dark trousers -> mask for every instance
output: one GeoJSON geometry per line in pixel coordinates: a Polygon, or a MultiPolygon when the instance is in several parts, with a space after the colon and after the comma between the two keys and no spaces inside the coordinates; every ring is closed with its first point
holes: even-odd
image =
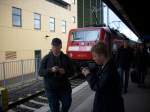
{"type": "Polygon", "coordinates": [[[1,105],[0,106],[0,112],[3,112],[1,105]]]}
{"type": "Polygon", "coordinates": [[[145,80],[146,72],[147,74],[146,70],[138,70],[138,80],[139,78],[138,84],[144,84],[145,80]]]}
{"type": "Polygon", "coordinates": [[[122,87],[124,90],[124,92],[127,92],[129,79],[129,69],[118,68],[118,71],[120,75],[121,83],[122,87]]]}
{"type": "Polygon", "coordinates": [[[50,110],[50,112],[68,112],[69,109],[71,105],[72,99],[71,92],[60,92],[56,91],[58,92],[54,91],[56,92],[50,91],[46,91],[46,94],[48,99],[50,110]]]}

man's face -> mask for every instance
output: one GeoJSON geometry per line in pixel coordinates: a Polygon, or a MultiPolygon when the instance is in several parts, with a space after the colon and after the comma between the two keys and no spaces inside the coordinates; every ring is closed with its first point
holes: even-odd
{"type": "Polygon", "coordinates": [[[52,50],[53,54],[57,56],[58,55],[59,55],[61,51],[62,45],[54,46],[52,44],[52,50]]]}
{"type": "Polygon", "coordinates": [[[92,56],[94,61],[99,65],[102,65],[104,60],[103,55],[98,54],[94,52],[92,52],[92,56]]]}

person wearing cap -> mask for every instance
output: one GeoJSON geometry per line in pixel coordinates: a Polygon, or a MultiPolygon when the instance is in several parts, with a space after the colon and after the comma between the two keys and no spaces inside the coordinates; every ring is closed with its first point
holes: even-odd
{"type": "Polygon", "coordinates": [[[51,112],[68,112],[69,109],[71,105],[72,99],[72,92],[71,85],[68,79],[68,77],[72,75],[74,70],[72,66],[73,66],[72,62],[67,55],[66,55],[61,51],[62,45],[62,41],[58,38],[54,38],[51,43],[52,48],[50,52],[42,59],[39,71],[39,75],[43,77],[44,77],[45,91],[48,99],[49,105],[51,112]],[[60,109],[60,101],[62,105],[60,109]]]}

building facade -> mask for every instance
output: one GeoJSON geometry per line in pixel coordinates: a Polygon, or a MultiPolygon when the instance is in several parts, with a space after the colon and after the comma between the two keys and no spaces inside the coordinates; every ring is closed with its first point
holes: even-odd
{"type": "Polygon", "coordinates": [[[62,0],[0,0],[0,62],[16,60],[31,59],[42,57],[46,54],[48,53],[51,48],[51,43],[50,45],[51,40],[55,37],[57,37],[61,39],[63,43],[63,51],[67,50],[66,49],[68,34],[69,30],[77,27],[77,0],[72,0],[68,3],[62,0]]]}

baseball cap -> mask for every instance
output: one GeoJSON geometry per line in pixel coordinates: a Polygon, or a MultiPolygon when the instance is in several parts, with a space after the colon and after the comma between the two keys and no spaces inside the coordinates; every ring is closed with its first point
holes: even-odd
{"type": "Polygon", "coordinates": [[[62,41],[58,38],[53,38],[51,44],[54,46],[58,46],[62,44],[62,41]]]}

